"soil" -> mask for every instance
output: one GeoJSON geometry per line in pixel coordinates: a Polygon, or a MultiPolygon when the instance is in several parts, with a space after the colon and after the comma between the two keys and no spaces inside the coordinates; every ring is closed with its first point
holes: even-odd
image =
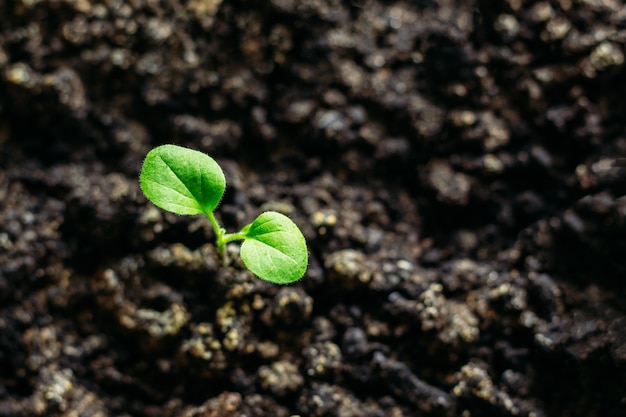
{"type": "Polygon", "coordinates": [[[242,1],[238,0],[2,0],[0,8],[0,416],[186,417],[239,416],[365,417],[434,416],[623,417],[626,413],[626,62],[626,8],[621,0],[490,1],[486,0],[311,0],[242,1]],[[303,229],[311,255],[306,277],[291,286],[275,286],[243,269],[233,243],[230,266],[219,266],[207,219],[175,216],[155,208],[140,192],[137,175],[147,151],[166,142],[209,152],[224,168],[229,186],[217,214],[229,231],[240,228],[266,208],[286,213],[303,229]]]}

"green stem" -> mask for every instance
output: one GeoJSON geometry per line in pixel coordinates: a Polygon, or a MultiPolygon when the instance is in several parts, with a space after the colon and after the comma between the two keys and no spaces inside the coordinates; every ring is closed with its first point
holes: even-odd
{"type": "Polygon", "coordinates": [[[214,229],[216,236],[216,242],[219,256],[222,262],[222,266],[226,266],[228,262],[227,253],[225,249],[226,244],[233,241],[240,240],[244,240],[246,236],[247,229],[244,227],[241,231],[234,233],[226,233],[225,229],[220,226],[212,212],[206,213],[206,214],[214,229]]]}
{"type": "Polygon", "coordinates": [[[216,242],[219,256],[223,266],[224,266],[228,263],[227,256],[225,250],[225,242],[224,240],[225,230],[220,226],[212,212],[207,212],[209,213],[205,213],[207,217],[210,221],[214,229],[216,237],[216,242]]]}
{"type": "Polygon", "coordinates": [[[228,234],[224,234],[223,237],[224,243],[227,243],[238,240],[244,240],[246,237],[246,233],[240,231],[240,232],[228,234]]]}

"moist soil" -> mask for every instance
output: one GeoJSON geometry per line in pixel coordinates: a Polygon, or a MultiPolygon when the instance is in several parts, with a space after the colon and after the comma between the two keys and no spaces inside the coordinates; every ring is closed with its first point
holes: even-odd
{"type": "Polygon", "coordinates": [[[626,10],[621,0],[490,1],[486,0],[313,1],[163,0],[2,0],[0,8],[0,416],[190,417],[247,416],[434,416],[623,417],[626,412],[626,190],[625,72],[626,10]],[[207,219],[171,215],[145,200],[137,182],[142,160],[152,147],[171,142],[210,153],[224,168],[229,186],[216,215],[233,232],[269,208],[287,214],[304,230],[310,255],[308,271],[298,283],[280,287],[256,278],[239,262],[237,244],[229,245],[231,263],[222,268],[217,259],[207,219]]]}

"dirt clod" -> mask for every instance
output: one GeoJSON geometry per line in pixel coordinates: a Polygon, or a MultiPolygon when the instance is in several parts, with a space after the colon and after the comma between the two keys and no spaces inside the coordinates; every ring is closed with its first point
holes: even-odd
{"type": "Polygon", "coordinates": [[[0,416],[244,417],[306,417],[495,416],[624,417],[626,377],[626,261],[626,132],[624,125],[626,12],[622,1],[333,0],[244,2],[216,0],[166,1],[0,0],[0,416]],[[206,218],[173,215],[151,205],[141,193],[137,175],[148,150],[170,142],[211,154],[225,170],[228,187],[215,215],[229,232],[239,230],[266,209],[287,213],[304,232],[310,259],[306,275],[291,286],[276,286],[256,278],[240,261],[238,243],[228,244],[225,266],[212,243],[215,234],[206,218]]]}

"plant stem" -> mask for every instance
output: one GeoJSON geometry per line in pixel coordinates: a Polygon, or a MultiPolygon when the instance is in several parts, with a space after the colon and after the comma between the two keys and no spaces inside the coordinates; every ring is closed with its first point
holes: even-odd
{"type": "Polygon", "coordinates": [[[223,236],[224,243],[227,243],[238,240],[244,240],[246,237],[246,233],[240,231],[240,232],[235,233],[225,234],[223,236]]]}
{"type": "Polygon", "coordinates": [[[226,241],[224,240],[225,230],[220,226],[212,212],[207,212],[209,213],[205,213],[207,217],[210,221],[214,229],[216,237],[216,242],[218,250],[218,254],[223,266],[226,266],[228,262],[227,255],[225,249],[225,245],[226,241]]]}
{"type": "Polygon", "coordinates": [[[206,214],[214,229],[216,237],[216,242],[219,256],[223,266],[226,266],[228,263],[227,253],[225,249],[226,244],[233,241],[238,240],[244,240],[246,236],[246,230],[245,226],[241,231],[234,233],[226,233],[225,229],[220,226],[212,212],[206,213],[206,214]]]}

